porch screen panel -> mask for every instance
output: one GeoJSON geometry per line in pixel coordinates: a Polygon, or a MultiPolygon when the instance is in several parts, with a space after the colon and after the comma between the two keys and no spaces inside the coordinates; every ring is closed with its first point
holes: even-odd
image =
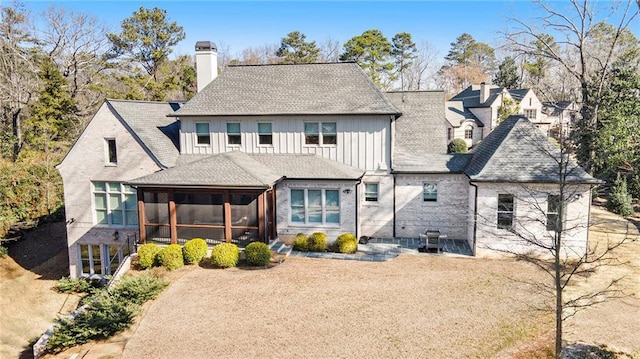
{"type": "Polygon", "coordinates": [[[146,225],[145,226],[146,237],[147,241],[163,243],[169,243],[171,237],[168,202],[168,193],[164,192],[144,192],[145,212],[146,225]]]}
{"type": "Polygon", "coordinates": [[[182,193],[176,192],[175,197],[177,224],[191,224],[220,225],[224,225],[224,198],[222,194],[200,193],[182,193]]]}
{"type": "Polygon", "coordinates": [[[208,245],[213,245],[225,242],[225,235],[224,228],[212,228],[190,227],[184,227],[180,226],[182,227],[177,227],[177,240],[179,244],[183,244],[187,241],[194,238],[201,238],[205,240],[208,245]]]}
{"type": "Polygon", "coordinates": [[[255,194],[230,194],[231,216],[232,227],[258,227],[258,196],[255,194]]]}

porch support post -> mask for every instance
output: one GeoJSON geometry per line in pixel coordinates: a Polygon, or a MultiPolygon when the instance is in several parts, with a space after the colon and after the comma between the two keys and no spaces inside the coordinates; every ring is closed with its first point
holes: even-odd
{"type": "Polygon", "coordinates": [[[264,203],[265,199],[264,192],[263,192],[258,195],[258,236],[263,242],[267,242],[265,236],[265,214],[264,216],[265,207],[264,203]]]}
{"type": "Polygon", "coordinates": [[[168,193],[169,201],[169,208],[170,230],[170,237],[171,237],[170,241],[173,245],[177,243],[177,228],[176,224],[177,224],[176,212],[174,196],[174,191],[171,189],[168,193]]]}
{"type": "Polygon", "coordinates": [[[145,216],[145,211],[143,191],[142,189],[137,189],[137,198],[138,218],[139,234],[141,243],[146,244],[145,216]]]}
{"type": "Polygon", "coordinates": [[[225,238],[226,242],[231,242],[232,238],[232,232],[231,228],[232,224],[231,219],[231,213],[230,196],[229,191],[225,191],[224,196],[224,207],[225,229],[225,238]]]}

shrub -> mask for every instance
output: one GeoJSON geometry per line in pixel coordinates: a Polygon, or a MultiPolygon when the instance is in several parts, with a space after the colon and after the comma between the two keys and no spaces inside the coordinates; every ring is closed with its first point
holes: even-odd
{"type": "Polygon", "coordinates": [[[611,191],[610,197],[607,203],[607,207],[609,210],[622,216],[629,216],[633,214],[633,208],[631,203],[632,199],[627,189],[627,183],[626,178],[618,174],[611,191]]]}
{"type": "Polygon", "coordinates": [[[182,248],[179,244],[170,244],[162,249],[157,255],[158,263],[162,266],[169,270],[174,270],[183,266],[184,266],[184,262],[182,248]]]}
{"type": "Polygon", "coordinates": [[[150,275],[141,275],[139,276],[124,276],[114,289],[113,294],[124,300],[140,305],[149,300],[155,299],[169,283],[165,279],[150,275]]]}
{"type": "Polygon", "coordinates": [[[308,247],[309,251],[317,252],[321,252],[326,251],[327,247],[327,236],[325,233],[319,232],[314,232],[313,234],[309,236],[307,240],[308,242],[308,247]]]}
{"type": "Polygon", "coordinates": [[[354,234],[348,233],[340,235],[337,239],[335,243],[336,251],[340,253],[356,253],[358,246],[358,241],[354,234]]]}
{"type": "Polygon", "coordinates": [[[65,293],[88,293],[92,287],[88,280],[84,278],[79,278],[63,277],[57,281],[56,289],[60,292],[65,293]]]}
{"type": "Polygon", "coordinates": [[[8,254],[8,248],[3,246],[0,246],[0,258],[5,258],[8,254]]]}
{"type": "Polygon", "coordinates": [[[454,139],[450,142],[449,143],[447,147],[447,152],[452,154],[459,153],[466,153],[468,152],[467,145],[466,141],[460,138],[455,138],[457,139],[454,139]]]}
{"type": "Polygon", "coordinates": [[[208,246],[205,240],[201,238],[193,238],[185,243],[183,249],[183,255],[185,264],[195,264],[200,262],[207,254],[208,246]]]}
{"type": "Polygon", "coordinates": [[[264,266],[270,263],[271,257],[271,252],[268,245],[264,243],[260,242],[252,242],[246,246],[245,251],[246,260],[249,265],[260,266],[264,266]]]}
{"type": "Polygon", "coordinates": [[[239,249],[235,244],[231,243],[221,243],[213,247],[211,255],[211,260],[214,265],[225,268],[234,267],[238,264],[239,258],[239,249]]]}
{"type": "Polygon", "coordinates": [[[153,243],[148,243],[150,244],[145,244],[141,246],[138,250],[138,262],[141,267],[145,269],[150,268],[155,265],[157,262],[156,258],[161,249],[159,246],[153,243]]]}
{"type": "Polygon", "coordinates": [[[293,246],[293,249],[297,251],[303,251],[305,252],[309,250],[307,237],[306,235],[302,233],[298,233],[295,238],[293,246]]]}

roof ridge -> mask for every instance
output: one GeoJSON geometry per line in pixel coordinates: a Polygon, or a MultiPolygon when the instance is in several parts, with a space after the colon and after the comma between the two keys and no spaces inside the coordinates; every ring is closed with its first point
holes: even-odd
{"type": "Polygon", "coordinates": [[[284,63],[262,64],[231,64],[226,66],[232,68],[239,67],[258,67],[281,66],[290,66],[313,65],[335,65],[340,64],[357,63],[354,61],[337,61],[333,62],[321,62],[299,63],[284,63]]]}
{"type": "Polygon", "coordinates": [[[274,173],[269,167],[252,157],[251,154],[237,150],[221,153],[223,157],[229,160],[235,165],[244,171],[258,182],[264,182],[262,178],[257,177],[253,172],[255,168],[255,164],[261,166],[265,169],[269,171],[271,175],[278,176],[280,174],[274,173]],[[242,161],[236,161],[237,154],[240,154],[244,155],[242,161]],[[246,160],[248,157],[254,165],[248,165],[246,160]]]}
{"type": "Polygon", "coordinates": [[[140,100],[117,99],[109,98],[105,98],[105,101],[110,103],[113,102],[137,103],[161,104],[165,104],[180,103],[185,103],[189,101],[187,100],[178,100],[162,101],[140,100]]]}
{"type": "Polygon", "coordinates": [[[397,110],[397,111],[396,115],[401,116],[402,112],[384,95],[383,91],[380,90],[364,71],[361,66],[354,62],[353,63],[355,64],[359,71],[360,75],[364,77],[368,86],[369,86],[374,89],[374,92],[388,105],[397,110]]]}

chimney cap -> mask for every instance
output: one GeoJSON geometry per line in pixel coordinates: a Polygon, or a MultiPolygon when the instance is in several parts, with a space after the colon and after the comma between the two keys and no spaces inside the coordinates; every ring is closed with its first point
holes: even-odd
{"type": "Polygon", "coordinates": [[[210,41],[197,41],[195,45],[195,51],[217,51],[217,48],[214,42],[210,41]]]}

